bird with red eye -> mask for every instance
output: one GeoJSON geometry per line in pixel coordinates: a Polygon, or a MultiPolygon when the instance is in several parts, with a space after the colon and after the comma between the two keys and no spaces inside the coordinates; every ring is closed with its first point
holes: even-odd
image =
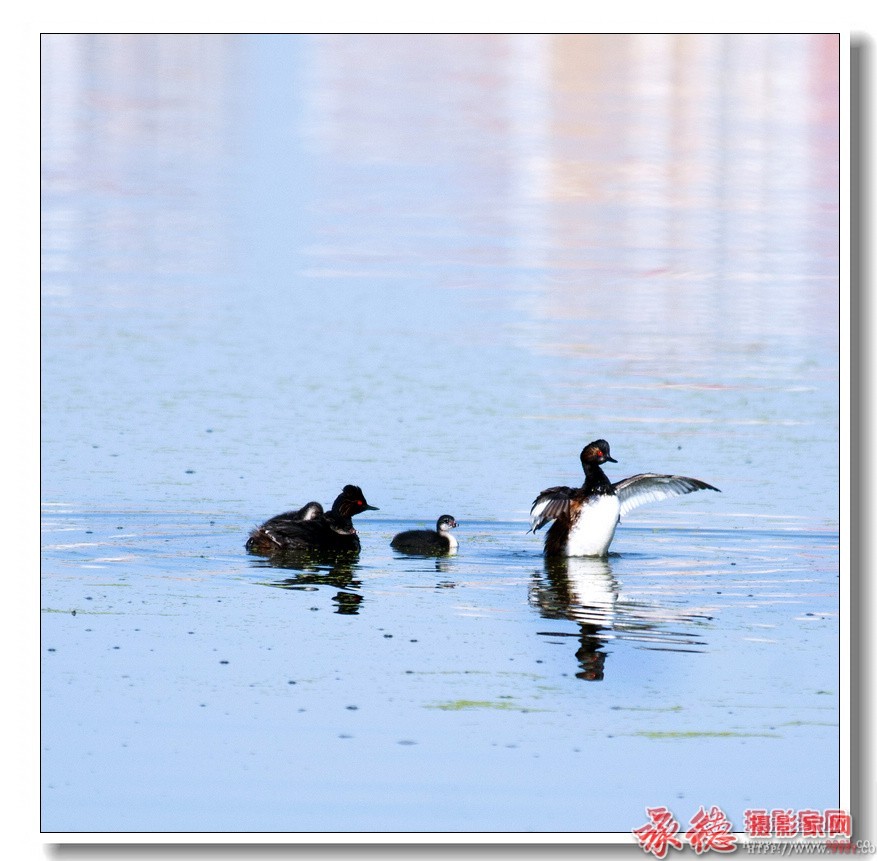
{"type": "Polygon", "coordinates": [[[545,540],[544,551],[546,557],[606,556],[621,517],[643,504],[658,501],[701,490],[719,490],[706,482],[685,476],[650,473],[638,474],[614,483],[610,481],[600,467],[606,462],[617,463],[610,453],[607,440],[599,439],[586,445],[581,452],[580,459],[585,476],[584,484],[579,488],[556,486],[542,491],[533,502],[530,513],[533,533],[553,520],[545,540]]]}
{"type": "Polygon", "coordinates": [[[319,503],[309,503],[304,509],[275,516],[251,532],[246,544],[246,549],[253,554],[272,557],[291,555],[306,555],[329,556],[360,551],[360,540],[352,521],[352,517],[365,511],[379,509],[367,502],[360,487],[346,484],[328,512],[323,512],[319,503]],[[307,519],[300,515],[307,510],[307,519]]]}

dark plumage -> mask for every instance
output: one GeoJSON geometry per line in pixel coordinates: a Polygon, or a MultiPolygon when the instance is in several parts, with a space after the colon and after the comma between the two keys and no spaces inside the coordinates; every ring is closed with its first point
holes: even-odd
{"type": "Polygon", "coordinates": [[[395,549],[402,552],[420,555],[444,555],[456,550],[458,543],[454,537],[450,534],[450,530],[459,526],[453,516],[445,514],[438,519],[435,530],[410,530],[398,534],[391,540],[391,546],[395,549]]]}
{"type": "Polygon", "coordinates": [[[266,521],[259,529],[272,529],[283,530],[289,523],[315,519],[318,516],[324,514],[324,507],[318,502],[312,501],[307,503],[298,510],[286,512],[275,516],[266,521]]]}
{"type": "Polygon", "coordinates": [[[301,509],[273,517],[251,532],[245,547],[251,553],[267,556],[300,552],[342,553],[360,551],[360,541],[352,522],[352,516],[367,510],[379,510],[367,503],[361,489],[353,485],[346,485],[328,513],[316,502],[310,502],[301,509]]]}

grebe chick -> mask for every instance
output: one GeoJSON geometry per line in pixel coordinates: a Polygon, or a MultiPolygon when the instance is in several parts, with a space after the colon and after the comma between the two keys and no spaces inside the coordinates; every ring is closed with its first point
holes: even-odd
{"type": "Polygon", "coordinates": [[[445,514],[438,518],[435,530],[409,530],[398,534],[391,540],[391,546],[396,550],[410,554],[425,555],[444,555],[456,552],[458,545],[457,539],[449,531],[459,525],[453,516],[445,514]]]}
{"type": "Polygon", "coordinates": [[[292,513],[293,515],[293,519],[304,520],[311,520],[324,513],[324,508],[318,501],[312,501],[307,503],[297,511],[292,513]]]}

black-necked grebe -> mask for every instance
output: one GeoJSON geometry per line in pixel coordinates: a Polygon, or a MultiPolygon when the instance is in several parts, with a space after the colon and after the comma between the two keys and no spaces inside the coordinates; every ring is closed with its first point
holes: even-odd
{"type": "Polygon", "coordinates": [[[600,438],[584,447],[580,457],[586,480],[580,488],[558,486],[543,490],[534,501],[530,512],[531,530],[535,532],[549,521],[554,521],[545,538],[545,556],[606,556],[620,518],[641,505],[704,489],[719,490],[701,480],[678,475],[638,474],[612,484],[601,469],[602,463],[618,461],[611,457],[608,443],[600,438]]]}
{"type": "Polygon", "coordinates": [[[438,518],[435,530],[409,530],[398,534],[391,540],[391,546],[395,549],[402,552],[421,555],[432,555],[447,554],[455,552],[459,543],[449,530],[459,526],[453,516],[445,514],[438,518]]]}
{"type": "Polygon", "coordinates": [[[378,510],[376,506],[368,505],[360,487],[347,484],[334,502],[329,512],[324,512],[319,502],[310,502],[298,511],[275,516],[251,532],[245,548],[252,553],[268,556],[305,551],[338,553],[347,551],[356,552],[360,550],[360,541],[352,522],[352,517],[366,510],[378,510]]]}

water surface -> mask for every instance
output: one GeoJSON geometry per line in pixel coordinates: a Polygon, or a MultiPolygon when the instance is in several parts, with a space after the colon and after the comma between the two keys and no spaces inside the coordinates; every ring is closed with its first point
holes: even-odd
{"type": "Polygon", "coordinates": [[[837,195],[837,41],[828,37],[50,37],[43,44],[43,828],[48,831],[628,831],[645,821],[644,806],[666,804],[685,823],[700,805],[720,805],[740,829],[743,809],[838,806],[837,195]],[[650,470],[694,475],[723,490],[635,511],[618,530],[609,559],[546,565],[525,521],[530,502],[544,486],[579,483],[578,450],[596,436],[612,442],[612,478],[650,470]],[[382,510],[357,518],[364,549],[354,565],[279,569],[242,552],[247,531],[260,520],[316,497],[327,504],[350,481],[382,510]],[[430,524],[444,511],[459,519],[460,554],[439,560],[401,557],[388,547],[395,531],[430,524]]]}

